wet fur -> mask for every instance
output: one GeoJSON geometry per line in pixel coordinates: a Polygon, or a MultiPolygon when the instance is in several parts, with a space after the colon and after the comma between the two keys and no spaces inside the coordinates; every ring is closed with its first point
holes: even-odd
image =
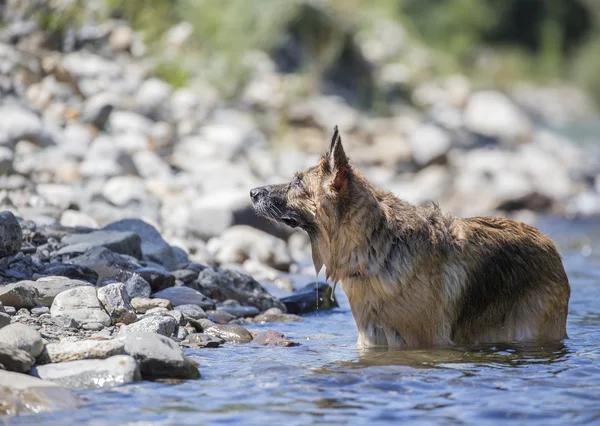
{"type": "Polygon", "coordinates": [[[463,219],[442,213],[436,205],[426,207],[414,206],[372,186],[347,160],[337,128],[329,151],[316,166],[298,174],[290,183],[257,188],[251,192],[255,211],[262,216],[306,229],[311,239],[313,260],[318,272],[325,265],[328,279],[340,283],[348,298],[359,332],[359,346],[427,347],[445,345],[540,340],[558,340],[566,338],[566,321],[570,289],[560,256],[550,239],[531,226],[498,217],[479,217],[463,219]]]}

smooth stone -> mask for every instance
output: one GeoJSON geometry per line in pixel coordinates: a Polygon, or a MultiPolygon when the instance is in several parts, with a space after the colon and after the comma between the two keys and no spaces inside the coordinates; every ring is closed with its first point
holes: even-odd
{"type": "Polygon", "coordinates": [[[14,316],[16,313],[16,308],[12,306],[5,306],[4,309],[6,314],[11,315],[9,316],[14,316]]]}
{"type": "Polygon", "coordinates": [[[215,323],[223,325],[228,323],[235,319],[236,319],[236,317],[228,313],[211,310],[212,311],[207,311],[208,318],[215,323]]]}
{"type": "Polygon", "coordinates": [[[51,381],[63,386],[74,389],[99,388],[116,386],[141,380],[140,370],[137,362],[133,357],[126,355],[116,355],[109,358],[101,360],[80,360],[49,364],[38,366],[31,370],[31,374],[42,379],[51,381]]]}
{"type": "Polygon", "coordinates": [[[328,283],[318,282],[318,302],[317,304],[316,285],[317,284],[313,283],[308,284],[304,287],[288,296],[281,298],[281,302],[284,303],[288,313],[293,314],[302,314],[316,311],[318,306],[318,310],[329,310],[339,306],[336,299],[332,299],[332,288],[328,283]]]}
{"type": "Polygon", "coordinates": [[[114,340],[86,340],[74,342],[67,342],[53,343],[46,345],[46,350],[50,361],[54,363],[72,361],[86,359],[105,359],[115,355],[125,354],[124,346],[122,341],[114,340]]]}
{"type": "Polygon", "coordinates": [[[273,330],[269,330],[259,334],[254,338],[253,343],[254,343],[266,346],[281,346],[286,347],[299,346],[301,343],[291,341],[285,338],[285,335],[277,331],[273,330]]]}
{"type": "Polygon", "coordinates": [[[207,315],[203,309],[197,305],[186,304],[188,305],[180,305],[174,308],[175,310],[181,312],[186,320],[194,327],[197,328],[199,327],[199,320],[207,318],[207,315]]]}
{"type": "Polygon", "coordinates": [[[90,331],[99,331],[104,329],[105,327],[102,323],[94,322],[89,322],[91,323],[86,323],[81,326],[82,329],[90,331]]]}
{"type": "Polygon", "coordinates": [[[285,310],[285,305],[263,288],[264,287],[250,276],[236,271],[216,267],[212,268],[207,267],[200,272],[197,280],[190,286],[198,290],[209,297],[216,300],[221,300],[234,299],[245,305],[250,305],[255,307],[262,311],[275,307],[285,310]]]}
{"type": "Polygon", "coordinates": [[[98,298],[110,316],[114,324],[119,323],[130,324],[136,321],[137,317],[133,311],[133,308],[126,293],[125,286],[123,283],[112,283],[98,289],[97,294],[98,298]]]}
{"type": "Polygon", "coordinates": [[[4,312],[0,312],[0,329],[10,324],[11,322],[11,316],[8,314],[4,312]]]}
{"type": "Polygon", "coordinates": [[[44,314],[48,314],[51,312],[50,311],[49,307],[45,306],[37,306],[39,307],[32,308],[30,311],[31,315],[37,317],[38,317],[44,314]]]}
{"type": "Polygon", "coordinates": [[[93,270],[86,266],[82,265],[69,264],[52,262],[44,265],[40,271],[41,274],[49,276],[56,276],[69,278],[75,280],[83,281],[94,284],[98,281],[98,274],[93,270]]]}
{"type": "Polygon", "coordinates": [[[450,136],[442,129],[436,125],[427,123],[419,126],[410,136],[409,141],[412,151],[413,158],[418,165],[424,166],[446,155],[451,147],[452,141],[450,136]]]}
{"type": "Polygon", "coordinates": [[[16,254],[20,251],[22,243],[22,229],[12,212],[8,211],[0,212],[0,258],[16,254]]]}
{"type": "Polygon", "coordinates": [[[108,225],[103,229],[111,231],[124,231],[133,232],[139,235],[141,239],[141,248],[144,261],[145,260],[161,264],[169,270],[175,269],[180,264],[180,259],[176,255],[172,247],[165,241],[157,230],[151,225],[139,219],[124,219],[108,225]]]}
{"type": "Polygon", "coordinates": [[[160,316],[154,315],[152,316],[148,316],[141,319],[135,323],[122,327],[120,333],[141,332],[146,332],[158,334],[169,337],[173,334],[178,324],[174,318],[170,316],[160,316]]]}
{"type": "Polygon", "coordinates": [[[29,372],[35,363],[35,359],[27,351],[15,348],[0,340],[0,364],[7,370],[17,372],[29,372]]]}
{"type": "Polygon", "coordinates": [[[27,309],[32,308],[38,305],[36,301],[37,295],[37,290],[32,285],[27,282],[17,282],[0,287],[0,301],[5,305],[11,306],[16,309],[27,308],[27,309]]]}
{"type": "Polygon", "coordinates": [[[185,284],[188,284],[194,281],[198,276],[198,272],[195,271],[190,269],[182,269],[178,270],[175,270],[171,272],[175,276],[176,280],[179,280],[185,284]]]}
{"type": "Polygon", "coordinates": [[[238,306],[240,307],[232,306],[218,306],[217,309],[218,312],[224,312],[230,314],[236,318],[240,318],[253,317],[257,316],[260,312],[258,309],[252,306],[238,306]]]}
{"type": "Polygon", "coordinates": [[[175,283],[175,277],[170,273],[166,271],[155,268],[145,267],[141,267],[143,268],[138,268],[133,271],[133,275],[138,275],[149,283],[153,292],[157,292],[162,290],[166,288],[172,287],[175,283]]]}
{"type": "Polygon", "coordinates": [[[258,323],[283,322],[296,322],[303,321],[303,318],[297,315],[284,313],[278,308],[271,308],[262,314],[255,317],[254,321],[258,323]]]}
{"type": "Polygon", "coordinates": [[[136,297],[141,298],[149,298],[151,293],[151,287],[149,283],[141,277],[137,275],[135,275],[130,278],[124,282],[126,292],[130,300],[136,297]]]}
{"type": "Polygon", "coordinates": [[[33,358],[37,358],[41,354],[44,349],[44,344],[41,336],[39,332],[33,328],[24,324],[18,323],[13,323],[0,329],[0,341],[13,348],[23,350],[30,354],[33,358]]]}
{"type": "Polygon", "coordinates": [[[174,318],[179,326],[185,326],[187,322],[187,320],[183,314],[183,313],[177,310],[173,310],[169,311],[165,311],[167,312],[165,314],[174,318]]]}
{"type": "Polygon", "coordinates": [[[214,307],[214,301],[200,292],[189,287],[182,286],[180,287],[171,287],[163,290],[152,295],[152,297],[170,300],[173,306],[176,306],[188,304],[194,304],[199,306],[204,309],[209,309],[214,307]]]}
{"type": "Polygon", "coordinates": [[[145,315],[161,315],[166,314],[171,311],[166,308],[162,307],[155,307],[146,311],[145,315]]]}
{"type": "Polygon", "coordinates": [[[60,386],[52,382],[46,381],[24,374],[0,370],[0,416],[14,416],[28,414],[36,414],[54,411],[67,411],[76,409],[81,403],[78,397],[70,390],[60,386]]]}
{"type": "Polygon", "coordinates": [[[103,247],[116,253],[128,255],[141,260],[142,255],[141,246],[141,239],[138,234],[131,232],[124,232],[100,230],[82,234],[68,234],[63,237],[61,243],[65,246],[55,254],[58,255],[80,253],[84,253],[96,247],[103,247]]]}
{"type": "Polygon", "coordinates": [[[136,331],[125,333],[117,338],[125,344],[125,351],[139,361],[142,374],[144,378],[158,379],[163,378],[196,379],[200,377],[200,373],[198,369],[191,360],[185,357],[182,351],[174,341],[166,337],[151,333],[136,331]]]}
{"type": "Polygon", "coordinates": [[[47,307],[51,307],[55,297],[61,292],[78,287],[91,286],[90,282],[66,278],[62,276],[49,276],[47,277],[42,277],[35,281],[23,281],[36,288],[37,292],[36,300],[38,304],[47,307]]]}
{"type": "Polygon", "coordinates": [[[174,309],[170,301],[166,299],[156,298],[148,298],[136,297],[131,299],[131,304],[134,309],[137,313],[143,314],[150,310],[154,308],[174,309]]]}
{"type": "Polygon", "coordinates": [[[190,345],[193,345],[193,347],[208,348],[214,348],[219,346],[225,343],[225,340],[217,337],[207,335],[203,333],[195,333],[190,335],[186,338],[190,345]]]}
{"type": "Polygon", "coordinates": [[[53,317],[61,315],[66,315],[74,319],[79,323],[83,325],[90,323],[100,323],[106,326],[111,326],[111,319],[102,306],[96,294],[96,288],[86,286],[84,287],[79,287],[64,291],[58,294],[55,298],[51,308],[51,313],[53,317]]]}
{"type": "Polygon", "coordinates": [[[58,315],[60,316],[52,317],[51,319],[52,323],[59,327],[64,328],[68,328],[77,329],[81,327],[81,324],[74,319],[66,315],[58,315]]]}
{"type": "Polygon", "coordinates": [[[253,337],[251,333],[246,329],[242,326],[233,324],[229,325],[218,325],[217,324],[203,329],[203,333],[211,336],[221,338],[227,342],[236,343],[246,343],[252,341],[253,337]]]}

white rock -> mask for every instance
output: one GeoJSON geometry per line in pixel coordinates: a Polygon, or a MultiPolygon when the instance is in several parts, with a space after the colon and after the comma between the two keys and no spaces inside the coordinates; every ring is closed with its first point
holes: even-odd
{"type": "Polygon", "coordinates": [[[465,109],[464,116],[465,125],[472,132],[510,142],[526,142],[531,138],[532,125],[528,117],[514,105],[514,104],[504,93],[493,91],[480,91],[472,94],[465,109]]]}
{"type": "Polygon", "coordinates": [[[76,227],[78,226],[94,228],[98,228],[99,226],[95,219],[94,219],[85,213],[75,210],[68,209],[62,212],[59,223],[62,225],[68,227],[76,227]]]}
{"type": "Polygon", "coordinates": [[[143,114],[151,114],[163,108],[168,100],[172,92],[172,88],[168,83],[156,78],[150,78],[142,83],[135,97],[135,109],[143,114]]]}
{"type": "Polygon", "coordinates": [[[134,200],[142,200],[147,197],[145,182],[137,176],[116,176],[109,179],[104,186],[102,190],[102,195],[113,204],[117,206],[123,206],[134,200]]]}
{"type": "Polygon", "coordinates": [[[422,124],[413,132],[409,138],[409,142],[412,150],[414,160],[420,165],[425,165],[446,154],[451,146],[451,139],[449,135],[440,128],[432,124],[422,124]]]}
{"type": "Polygon", "coordinates": [[[74,319],[81,324],[94,323],[100,323],[106,326],[111,326],[111,321],[110,317],[106,312],[102,306],[98,298],[94,287],[77,287],[61,292],[55,297],[51,307],[51,315],[54,316],[66,315],[74,319]]]}
{"type": "Polygon", "coordinates": [[[134,312],[129,300],[124,283],[112,283],[98,289],[97,294],[98,298],[116,325],[116,323],[130,324],[136,321],[137,317],[134,312]]]}
{"type": "Polygon", "coordinates": [[[148,134],[153,123],[151,120],[138,113],[131,111],[124,111],[119,110],[111,112],[108,122],[108,128],[113,134],[126,133],[133,133],[148,134]]]}

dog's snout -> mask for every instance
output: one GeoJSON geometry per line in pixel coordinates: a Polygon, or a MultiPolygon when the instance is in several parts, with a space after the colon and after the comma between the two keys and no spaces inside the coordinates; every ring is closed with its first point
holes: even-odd
{"type": "Polygon", "coordinates": [[[265,188],[263,187],[257,187],[259,188],[255,188],[250,191],[250,196],[252,200],[253,201],[257,201],[260,197],[262,195],[266,192],[265,188]]]}

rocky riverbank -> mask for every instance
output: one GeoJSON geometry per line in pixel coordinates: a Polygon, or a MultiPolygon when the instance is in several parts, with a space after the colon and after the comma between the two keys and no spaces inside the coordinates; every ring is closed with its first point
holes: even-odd
{"type": "MultiPolygon", "coordinates": [[[[198,362],[185,356],[182,348],[216,348],[223,344],[250,343],[271,346],[295,346],[299,345],[274,330],[257,333],[247,329],[255,324],[302,321],[302,317],[286,312],[305,313],[315,309],[316,295],[314,286],[281,299],[276,298],[250,276],[231,269],[208,266],[189,260],[187,253],[166,243],[154,227],[138,219],[120,220],[101,229],[82,227],[66,227],[58,224],[38,225],[31,221],[17,219],[8,211],[0,214],[0,237],[2,253],[0,277],[0,367],[0,389],[0,405],[2,414],[13,414],[50,409],[67,408],[78,399],[66,390],[112,386],[142,380],[177,379],[196,379],[201,375],[198,362]],[[56,406],[54,396],[68,398],[56,406]],[[28,409],[29,399],[39,401],[28,409]],[[30,380],[25,373],[44,381],[30,380]]],[[[331,288],[323,282],[320,289],[320,310],[337,306],[331,299],[331,288]]],[[[269,255],[276,258],[280,253],[273,249],[269,255]]]]}

